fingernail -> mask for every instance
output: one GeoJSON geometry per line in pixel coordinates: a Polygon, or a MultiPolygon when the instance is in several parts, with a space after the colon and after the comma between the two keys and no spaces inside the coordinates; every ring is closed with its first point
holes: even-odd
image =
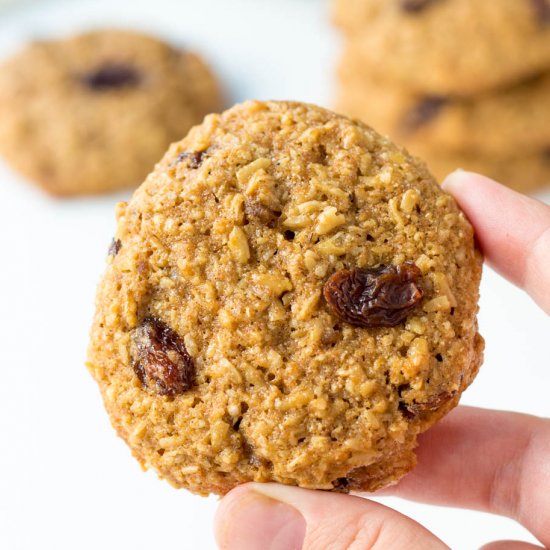
{"type": "Polygon", "coordinates": [[[457,169],[445,178],[441,185],[445,190],[448,190],[455,187],[460,184],[467,172],[462,169],[457,169]]]}
{"type": "Polygon", "coordinates": [[[231,502],[230,508],[224,512],[219,537],[220,547],[224,550],[301,550],[305,539],[306,527],[305,520],[301,513],[290,505],[250,490],[246,492],[231,502]]]}

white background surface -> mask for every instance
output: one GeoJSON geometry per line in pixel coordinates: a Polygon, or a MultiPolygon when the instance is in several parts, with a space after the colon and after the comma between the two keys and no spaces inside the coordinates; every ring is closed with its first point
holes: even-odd
{"type": "MultiPolygon", "coordinates": [[[[110,427],[96,387],[83,366],[95,290],[114,228],[113,206],[122,196],[60,201],[48,199],[0,164],[0,549],[125,549],[178,548],[198,550],[216,548],[210,528],[217,501],[174,490],[151,473],[144,474],[110,427]]],[[[0,56],[6,54],[28,40],[108,24],[146,29],[201,50],[219,71],[234,101],[250,98],[299,99],[330,105],[332,71],[339,43],[327,24],[326,4],[320,0],[127,0],[48,0],[9,4],[0,11],[0,56]]],[[[486,269],[482,286],[480,325],[487,342],[486,363],[473,387],[464,396],[463,403],[549,416],[550,359],[548,349],[550,322],[525,295],[486,269]]],[[[470,549],[497,538],[527,538],[525,531],[509,520],[478,513],[419,505],[393,499],[383,500],[426,525],[455,549],[470,549]]],[[[550,191],[540,196],[550,203],[550,191]]]]}

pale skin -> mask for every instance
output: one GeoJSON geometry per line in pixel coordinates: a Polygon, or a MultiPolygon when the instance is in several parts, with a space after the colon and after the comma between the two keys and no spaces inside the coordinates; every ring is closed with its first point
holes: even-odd
{"type": "MultiPolygon", "coordinates": [[[[523,525],[540,541],[540,546],[517,541],[496,541],[485,546],[483,550],[521,550],[550,548],[550,420],[511,412],[501,412],[460,406],[421,437],[418,452],[418,466],[397,485],[382,493],[438,505],[446,505],[484,511],[513,518],[523,525]]],[[[215,521],[216,538],[221,550],[369,550],[404,549],[442,550],[450,547],[415,521],[381,504],[360,497],[268,484],[251,483],[236,488],[222,499],[215,521]]],[[[479,244],[489,264],[512,282],[526,291],[546,313],[550,312],[550,206],[512,191],[480,175],[459,171],[446,178],[444,188],[455,197],[475,228],[479,244]]]]}

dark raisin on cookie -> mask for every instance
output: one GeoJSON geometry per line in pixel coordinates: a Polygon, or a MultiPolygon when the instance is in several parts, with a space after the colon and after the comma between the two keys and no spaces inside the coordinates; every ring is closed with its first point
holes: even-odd
{"type": "Polygon", "coordinates": [[[422,11],[438,0],[400,0],[400,6],[402,10],[408,13],[417,13],[422,11]]]}
{"type": "Polygon", "coordinates": [[[108,255],[114,257],[117,255],[120,250],[122,246],[120,239],[115,239],[113,238],[108,250],[108,255]]]}
{"type": "Polygon", "coordinates": [[[132,355],[134,371],[143,385],[161,395],[174,396],[188,391],[194,385],[195,371],[194,362],[188,353],[182,338],[164,322],[154,317],[148,317],[133,331],[133,351],[132,355]]]}
{"type": "Polygon", "coordinates": [[[83,76],[83,82],[91,89],[95,91],[105,91],[138,85],[140,81],[140,75],[134,68],[128,65],[115,63],[108,63],[89,73],[83,76]]]}
{"type": "Polygon", "coordinates": [[[402,126],[402,131],[406,133],[410,133],[415,131],[427,124],[437,117],[448,102],[447,98],[439,96],[427,96],[420,100],[413,108],[408,111],[403,119],[402,126]]]}
{"type": "Polygon", "coordinates": [[[404,401],[400,401],[399,405],[399,409],[403,414],[404,417],[408,419],[413,419],[421,415],[422,413],[435,411],[453,398],[456,394],[456,392],[451,392],[445,391],[424,402],[416,402],[408,403],[404,401]]]}
{"type": "Polygon", "coordinates": [[[423,291],[416,285],[422,274],[420,270],[413,262],[406,262],[400,266],[388,265],[383,265],[373,268],[358,268],[336,272],[326,282],[324,288],[324,296],[329,307],[333,314],[340,319],[352,325],[365,328],[384,327],[393,327],[404,321],[413,307],[422,299],[423,291]]]}

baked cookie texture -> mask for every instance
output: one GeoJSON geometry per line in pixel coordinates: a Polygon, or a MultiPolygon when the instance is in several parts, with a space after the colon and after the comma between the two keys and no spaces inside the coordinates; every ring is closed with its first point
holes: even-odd
{"type": "Polygon", "coordinates": [[[98,295],[87,364],[101,391],[113,425],[145,469],[152,468],[174,485],[201,494],[224,494],[239,483],[273,481],[310,488],[343,491],[371,491],[395,482],[414,466],[416,437],[453,408],[481,365],[483,342],[477,331],[476,313],[482,259],[474,244],[473,230],[453,199],[438,186],[424,164],[367,126],[315,106],[296,103],[250,101],[207,119],[172,147],[128,203],[118,204],[117,230],[98,295]]]}
{"type": "Polygon", "coordinates": [[[222,94],[213,73],[195,53],[178,50],[152,37],[135,32],[116,30],[99,30],[60,40],[33,43],[0,66],[0,152],[13,167],[52,194],[60,196],[103,193],[139,184],[172,142],[184,136],[192,126],[201,122],[205,115],[222,107],[222,94]]]}
{"type": "Polygon", "coordinates": [[[437,95],[474,95],[510,85],[548,69],[550,65],[550,4],[544,0],[333,0],[333,19],[356,44],[356,48],[376,70],[410,90],[437,95]]]}

